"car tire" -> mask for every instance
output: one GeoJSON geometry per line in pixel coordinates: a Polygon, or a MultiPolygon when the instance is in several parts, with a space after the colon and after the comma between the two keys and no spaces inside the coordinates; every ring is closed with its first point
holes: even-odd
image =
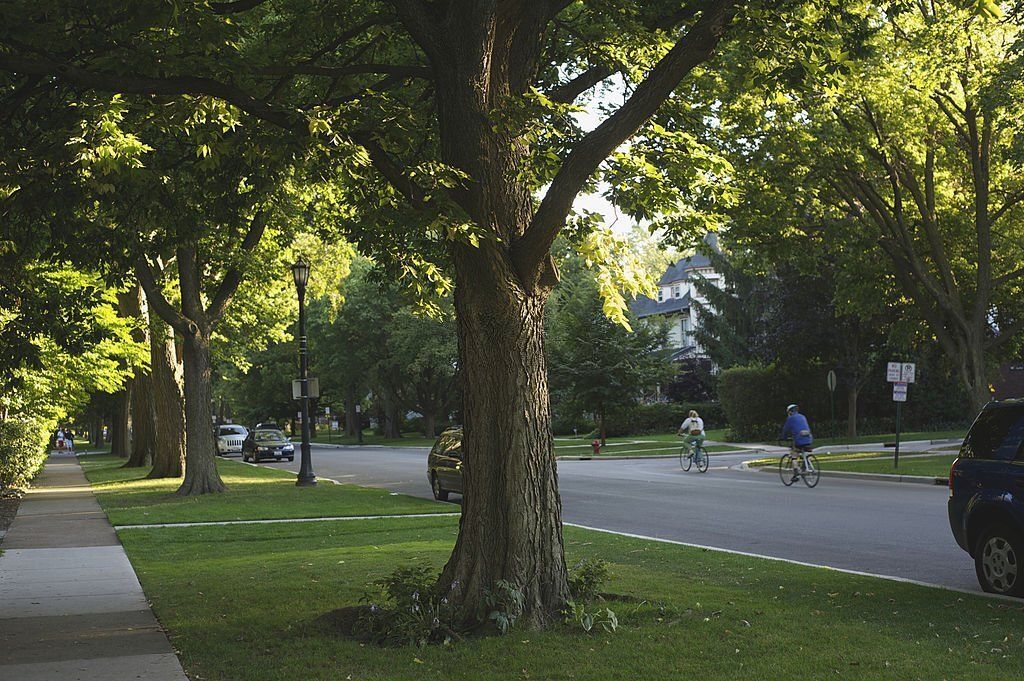
{"type": "Polygon", "coordinates": [[[984,531],[979,539],[974,552],[976,573],[982,589],[987,592],[1001,595],[1020,597],[1024,596],[1024,538],[1019,531],[1002,524],[997,524],[984,531]]]}
{"type": "Polygon", "coordinates": [[[292,456],[287,458],[287,461],[292,462],[294,462],[294,456],[292,456]]]}
{"type": "Polygon", "coordinates": [[[449,493],[440,486],[440,483],[436,473],[431,473],[431,486],[434,499],[440,501],[448,501],[449,493]]]}

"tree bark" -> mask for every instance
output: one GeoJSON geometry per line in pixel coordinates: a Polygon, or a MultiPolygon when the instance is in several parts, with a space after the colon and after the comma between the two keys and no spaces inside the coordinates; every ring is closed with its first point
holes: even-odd
{"type": "Polygon", "coordinates": [[[115,407],[111,427],[111,455],[127,458],[129,453],[128,448],[128,431],[129,409],[131,397],[132,379],[126,381],[125,388],[115,396],[115,407]]]}
{"type": "Polygon", "coordinates": [[[122,467],[129,468],[135,468],[147,466],[152,459],[155,446],[154,401],[153,395],[152,376],[148,373],[139,373],[133,380],[131,406],[130,406],[132,426],[130,453],[128,460],[122,467]]]}
{"type": "Polygon", "coordinates": [[[217,471],[212,416],[210,337],[198,328],[194,334],[184,336],[184,393],[186,436],[186,456],[185,477],[176,494],[185,496],[224,491],[226,488],[217,471]]]}
{"type": "Polygon", "coordinates": [[[153,466],[148,478],[177,478],[183,475],[185,460],[185,422],[182,368],[178,358],[173,330],[161,320],[154,319],[151,332],[151,364],[154,389],[154,401],[156,440],[153,458],[153,466]]]}
{"type": "Polygon", "coordinates": [[[851,438],[857,437],[858,427],[858,409],[859,387],[855,385],[850,385],[847,390],[848,406],[847,429],[847,436],[851,438]]]}
{"type": "Polygon", "coordinates": [[[356,428],[358,427],[359,415],[356,411],[356,404],[357,400],[354,393],[350,391],[346,394],[345,401],[345,436],[355,436],[357,432],[356,428]]]}
{"type": "MultiPolygon", "coordinates": [[[[149,367],[140,366],[135,369],[132,385],[132,396],[130,411],[132,426],[128,460],[123,467],[130,468],[144,467],[151,461],[155,442],[155,434],[152,378],[149,367]]],[[[144,295],[140,287],[136,285],[125,293],[118,296],[122,314],[138,321],[138,326],[132,330],[131,335],[134,341],[140,343],[149,343],[149,315],[144,295]]]]}
{"type": "Polygon", "coordinates": [[[434,438],[436,434],[436,416],[431,412],[430,414],[423,414],[424,434],[425,438],[434,438]]]}
{"type": "Polygon", "coordinates": [[[569,598],[562,537],[561,508],[551,430],[547,378],[543,348],[545,294],[528,295],[508,278],[497,286],[484,286],[466,270],[475,269],[464,262],[457,263],[456,301],[460,358],[464,376],[464,433],[463,440],[465,493],[457,543],[442,575],[442,584],[450,587],[464,621],[476,622],[484,595],[498,580],[507,580],[521,590],[526,600],[520,621],[528,628],[540,627],[555,618],[569,598]]]}

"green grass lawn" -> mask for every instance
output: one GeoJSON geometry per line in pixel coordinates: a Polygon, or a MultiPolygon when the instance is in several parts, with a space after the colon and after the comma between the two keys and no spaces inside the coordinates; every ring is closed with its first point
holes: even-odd
{"type": "MultiPolygon", "coordinates": [[[[832,438],[815,438],[816,446],[851,444],[865,444],[881,442],[894,442],[896,437],[895,433],[880,434],[859,436],[855,438],[842,437],[832,438]]],[[[922,440],[938,440],[957,439],[962,440],[966,434],[966,428],[957,430],[937,431],[917,431],[900,433],[901,441],[922,440]]],[[[819,430],[826,426],[819,424],[819,430]]]]}
{"type": "MultiPolygon", "coordinates": [[[[601,450],[601,456],[616,456],[677,455],[682,441],[676,434],[665,434],[643,435],[624,437],[607,438],[607,443],[601,450]]],[[[575,438],[555,437],[555,455],[560,456],[587,456],[591,454],[590,439],[575,438]]],[[[710,452],[734,451],[736,448],[730,445],[710,445],[705,448],[710,452]]],[[[708,440],[714,440],[709,433],[708,440]]]]}
{"type": "MultiPolygon", "coordinates": [[[[830,462],[835,459],[841,459],[850,460],[876,458],[880,457],[889,456],[884,452],[835,452],[813,451],[814,455],[821,464],[829,463],[829,469],[834,465],[830,462]]],[[[773,466],[777,465],[782,455],[781,453],[771,456],[764,456],[754,459],[746,461],[748,465],[753,467],[768,466],[773,466]]]]}
{"type": "Polygon", "coordinates": [[[891,455],[884,459],[878,459],[851,461],[837,461],[829,463],[829,470],[928,476],[939,477],[948,477],[951,464],[957,455],[952,453],[932,456],[922,457],[901,457],[898,470],[893,467],[893,459],[891,455]]]}
{"type": "Polygon", "coordinates": [[[209,520],[227,520],[446,512],[459,511],[459,506],[392,494],[385,490],[322,482],[313,488],[296,488],[294,475],[272,468],[251,466],[235,461],[217,459],[218,470],[229,490],[225,493],[181,498],[173,494],[180,484],[180,479],[145,480],[149,468],[121,469],[125,459],[105,455],[89,455],[79,459],[101,506],[114,525],[189,522],[209,520]]]}
{"type": "Polygon", "coordinates": [[[707,679],[1009,679],[1024,666],[1024,605],[766,560],[565,528],[569,564],[587,556],[610,560],[612,578],[606,590],[634,597],[635,602],[609,602],[622,624],[617,633],[588,634],[560,627],[543,633],[514,629],[510,636],[475,639],[450,647],[384,649],[344,639],[317,621],[318,616],[338,607],[357,604],[368,583],[402,564],[428,564],[438,569],[448,557],[457,531],[457,518],[435,518],[190,528],[125,530],[119,534],[145,590],[191,678],[257,681],[308,679],[707,679]]]}
{"type": "MultiPolygon", "coordinates": [[[[432,447],[437,438],[425,438],[419,433],[405,433],[402,438],[397,439],[384,437],[376,435],[371,432],[364,432],[363,445],[376,445],[394,447],[432,447]]],[[[345,436],[336,431],[330,437],[325,429],[320,429],[317,436],[312,438],[311,442],[326,444],[332,444],[355,445],[359,444],[356,436],[345,436]]],[[[298,442],[298,437],[292,439],[298,442]]]]}

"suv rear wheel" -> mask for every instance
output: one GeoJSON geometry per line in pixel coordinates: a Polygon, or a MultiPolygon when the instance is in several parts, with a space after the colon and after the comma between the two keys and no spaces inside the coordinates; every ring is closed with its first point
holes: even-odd
{"type": "Polygon", "coordinates": [[[439,501],[447,501],[449,495],[448,491],[441,488],[437,473],[432,473],[431,478],[431,485],[434,498],[439,501]]]}
{"type": "Polygon", "coordinates": [[[978,542],[975,552],[975,564],[978,580],[984,591],[1007,596],[1024,596],[1024,541],[1019,533],[1004,525],[995,525],[984,532],[978,542]]]}

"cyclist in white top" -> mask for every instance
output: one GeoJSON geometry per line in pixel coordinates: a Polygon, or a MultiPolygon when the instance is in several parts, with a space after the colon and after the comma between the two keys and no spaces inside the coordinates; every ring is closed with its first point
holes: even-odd
{"type": "Polygon", "coordinates": [[[692,446],[698,446],[702,445],[706,437],[704,423],[697,411],[691,410],[688,415],[687,419],[683,421],[676,435],[687,438],[687,442],[692,446]]]}

